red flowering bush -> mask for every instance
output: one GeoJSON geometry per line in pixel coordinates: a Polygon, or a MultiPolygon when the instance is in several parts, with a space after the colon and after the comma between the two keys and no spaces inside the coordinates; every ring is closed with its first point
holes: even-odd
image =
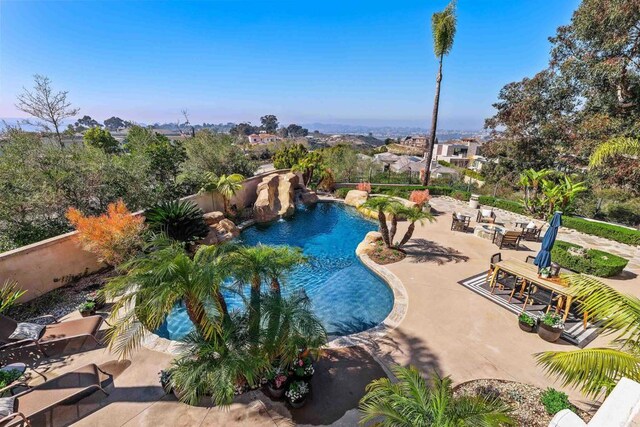
{"type": "Polygon", "coordinates": [[[423,190],[425,191],[420,191],[418,190],[412,191],[410,195],[409,200],[415,203],[420,206],[422,206],[429,201],[431,197],[428,189],[423,190]]]}
{"type": "Polygon", "coordinates": [[[365,191],[368,193],[372,192],[371,191],[371,184],[368,182],[361,182],[357,184],[356,189],[361,191],[365,191]]]}

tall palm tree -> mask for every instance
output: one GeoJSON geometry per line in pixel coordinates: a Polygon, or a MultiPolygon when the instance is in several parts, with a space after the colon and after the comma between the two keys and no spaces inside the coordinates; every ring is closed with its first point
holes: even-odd
{"type": "Polygon", "coordinates": [[[179,303],[184,303],[188,317],[203,336],[210,337],[220,332],[223,319],[228,316],[220,288],[227,272],[223,267],[228,261],[214,260],[215,257],[224,258],[231,247],[213,248],[201,246],[192,259],[179,243],[155,245],[156,250],[132,260],[121,268],[127,273],[110,281],[105,288],[105,295],[117,300],[113,308],[111,316],[112,325],[107,334],[110,348],[126,357],[139,346],[146,330],[156,330],[179,303]]]}
{"type": "Polygon", "coordinates": [[[591,168],[601,166],[607,161],[614,157],[619,155],[637,158],[640,156],[640,139],[625,137],[615,137],[601,144],[591,155],[589,165],[591,168]]]}
{"type": "Polygon", "coordinates": [[[372,210],[377,212],[379,225],[379,230],[382,236],[383,241],[387,247],[391,247],[391,242],[389,236],[389,230],[387,224],[386,212],[392,204],[400,202],[395,201],[389,197],[385,196],[379,196],[368,199],[361,207],[372,210]]]}
{"type": "Polygon", "coordinates": [[[452,50],[456,28],[456,15],[455,11],[456,1],[452,0],[442,12],[433,13],[431,22],[434,45],[434,52],[439,62],[439,67],[436,82],[436,87],[432,117],[430,138],[426,141],[424,158],[426,159],[425,172],[422,178],[422,184],[426,186],[429,181],[431,164],[433,153],[433,147],[435,142],[438,116],[440,90],[442,78],[442,72],[443,58],[452,50]]]}
{"type": "Polygon", "coordinates": [[[287,273],[291,271],[296,267],[308,261],[308,257],[304,256],[300,248],[288,246],[266,246],[262,249],[270,251],[269,262],[265,263],[264,267],[270,283],[271,290],[277,297],[281,297],[281,278],[287,273]]]}
{"type": "Polygon", "coordinates": [[[583,275],[569,275],[565,277],[571,291],[580,303],[580,308],[588,313],[594,322],[599,322],[603,333],[617,335],[609,347],[590,348],[571,351],[553,351],[536,354],[538,363],[545,367],[548,373],[559,377],[565,385],[579,386],[585,395],[595,396],[604,391],[607,395],[623,376],[640,382],[640,298],[623,294],[592,277],[583,275]]]}
{"type": "Polygon", "coordinates": [[[399,381],[395,383],[386,377],[370,382],[366,388],[367,393],[361,400],[359,405],[362,416],[360,423],[384,426],[405,427],[497,426],[515,424],[510,415],[511,408],[498,400],[484,397],[454,396],[450,377],[442,378],[434,372],[429,385],[415,367],[392,366],[392,371],[399,381]]]}
{"type": "Polygon", "coordinates": [[[223,175],[218,176],[211,172],[205,174],[206,182],[201,189],[200,192],[210,192],[212,195],[212,203],[213,201],[213,194],[220,194],[223,199],[223,207],[225,215],[228,211],[228,205],[230,200],[236,193],[242,189],[242,181],[245,179],[243,175],[239,174],[223,175]]]}
{"type": "Polygon", "coordinates": [[[395,245],[398,248],[400,248],[406,244],[411,238],[415,229],[415,224],[418,223],[422,224],[426,221],[432,222],[436,219],[430,212],[426,212],[418,207],[414,208],[404,208],[406,209],[403,215],[409,222],[408,228],[400,242],[395,245]]]}

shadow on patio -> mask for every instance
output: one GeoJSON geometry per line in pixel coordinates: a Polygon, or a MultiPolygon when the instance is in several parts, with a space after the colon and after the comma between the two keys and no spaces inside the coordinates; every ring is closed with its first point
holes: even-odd
{"type": "Polygon", "coordinates": [[[456,249],[439,245],[438,243],[421,238],[409,240],[409,243],[402,248],[413,263],[434,263],[441,265],[451,262],[455,263],[468,261],[469,257],[463,254],[456,249]]]}

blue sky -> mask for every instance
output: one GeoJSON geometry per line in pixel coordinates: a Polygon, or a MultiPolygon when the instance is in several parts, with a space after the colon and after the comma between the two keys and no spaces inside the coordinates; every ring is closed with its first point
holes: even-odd
{"type": "MultiPolygon", "coordinates": [[[[282,122],[313,122],[376,125],[429,125],[433,99],[437,63],[432,50],[430,15],[447,4],[443,0],[239,1],[56,1],[0,0],[0,117],[22,117],[12,104],[23,86],[31,86],[31,75],[38,73],[50,76],[56,88],[68,90],[71,102],[99,121],[112,115],[141,122],[175,121],[185,107],[195,122],[257,121],[261,115],[275,113],[282,122]]],[[[536,73],[548,64],[549,38],[558,26],[567,24],[579,0],[458,0],[458,31],[452,53],[445,59],[440,128],[459,129],[481,128],[502,85],[536,73]]]]}

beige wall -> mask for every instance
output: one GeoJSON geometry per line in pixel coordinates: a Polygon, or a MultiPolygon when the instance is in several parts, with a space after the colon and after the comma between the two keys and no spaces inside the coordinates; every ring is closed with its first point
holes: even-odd
{"type": "MultiPolygon", "coordinates": [[[[54,289],[65,285],[77,277],[100,270],[106,266],[98,262],[96,256],[80,248],[77,243],[76,232],[71,232],[0,254],[0,284],[7,280],[15,280],[22,289],[27,291],[20,301],[28,301],[54,289]]],[[[257,186],[264,176],[274,173],[285,173],[289,170],[279,170],[251,177],[243,182],[243,189],[232,198],[231,203],[240,207],[252,206],[257,197],[256,192],[257,186]]],[[[196,194],[184,198],[197,204],[205,213],[222,209],[223,203],[219,196],[212,198],[211,194],[196,194]]]]}

